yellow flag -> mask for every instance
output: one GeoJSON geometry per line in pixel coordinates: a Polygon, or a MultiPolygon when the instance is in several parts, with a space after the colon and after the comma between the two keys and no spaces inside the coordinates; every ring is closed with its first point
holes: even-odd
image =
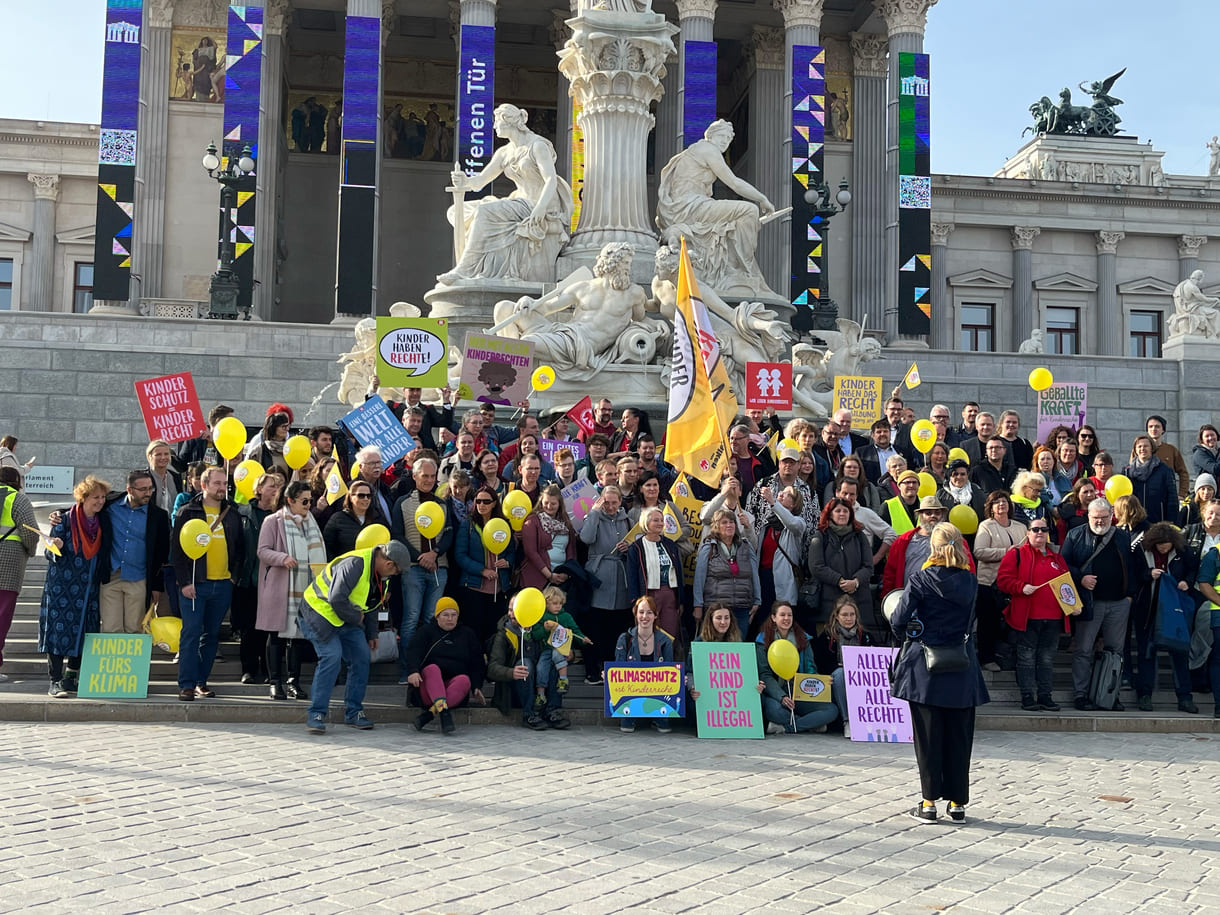
{"type": "Polygon", "coordinates": [[[664,525],[663,536],[672,541],[678,540],[682,535],[681,524],[672,504],[667,502],[663,507],[664,525]]]}
{"type": "Polygon", "coordinates": [[[773,432],[766,444],[767,449],[773,463],[776,459],[780,434],[778,430],[773,432]]]}
{"type": "Polygon", "coordinates": [[[692,271],[689,287],[691,306],[699,346],[711,390],[722,437],[726,437],[739,411],[739,405],[732,388],[718,340],[714,333],[707,309],[700,297],[696,279],[692,271]]]}
{"type": "MultiPolygon", "coordinates": [[[[700,516],[704,503],[693,495],[688,478],[683,474],[679,474],[672,485],[671,490],[674,505],[691,532],[691,539],[696,543],[701,542],[702,522],[700,516]]],[[[683,568],[686,584],[693,584],[697,553],[692,552],[683,560],[683,568]]]]}
{"type": "Polygon", "coordinates": [[[348,488],[342,477],[337,464],[331,469],[326,481],[326,492],[328,504],[344,497],[348,493],[348,488]]]}
{"type": "Polygon", "coordinates": [[[904,379],[904,383],[907,389],[913,389],[919,386],[921,383],[919,372],[917,367],[917,363],[913,362],[904,379]]]}
{"type": "Polygon", "coordinates": [[[1050,588],[1065,615],[1070,615],[1081,610],[1082,605],[1070,572],[1066,572],[1061,575],[1047,582],[1046,586],[1050,588]]]}
{"type": "MultiPolygon", "coordinates": [[[[665,459],[677,470],[695,477],[711,486],[718,486],[727,460],[727,448],[705,362],[701,356],[702,340],[694,315],[695,302],[699,301],[699,293],[683,239],[682,243],[674,324],[674,335],[665,459]]],[[[732,398],[734,413],[737,407],[726,378],[721,396],[732,398]]],[[[718,345],[715,357],[719,362],[718,345]]]]}
{"type": "Polygon", "coordinates": [[[621,542],[631,543],[646,533],[641,521],[637,521],[635,525],[626,533],[621,542]]]}

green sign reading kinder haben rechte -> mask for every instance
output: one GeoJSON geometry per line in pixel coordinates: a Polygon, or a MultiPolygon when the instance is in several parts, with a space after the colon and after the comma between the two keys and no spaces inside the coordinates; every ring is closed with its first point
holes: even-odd
{"type": "Polygon", "coordinates": [[[146,698],[150,668],[152,637],[146,634],[86,634],[84,643],[77,696],[87,698],[146,698]]]}

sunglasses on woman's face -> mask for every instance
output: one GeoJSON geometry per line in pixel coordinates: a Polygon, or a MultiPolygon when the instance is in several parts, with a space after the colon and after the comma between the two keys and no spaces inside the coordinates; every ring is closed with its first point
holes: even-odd
{"type": "Polygon", "coordinates": [[[488,499],[475,499],[474,503],[478,505],[490,505],[494,504],[494,500],[488,499]]]}
{"type": "Polygon", "coordinates": [[[367,493],[356,493],[352,495],[352,499],[371,499],[371,494],[367,493]]]}

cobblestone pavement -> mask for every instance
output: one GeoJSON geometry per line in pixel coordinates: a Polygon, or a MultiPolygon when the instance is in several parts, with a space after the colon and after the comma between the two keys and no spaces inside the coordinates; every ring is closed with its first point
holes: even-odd
{"type": "Polygon", "coordinates": [[[876,911],[1180,913],[1220,909],[1220,764],[1217,739],[1202,736],[983,732],[976,741],[974,801],[967,826],[921,826],[903,815],[919,789],[910,746],[853,744],[831,735],[770,738],[765,741],[697,741],[691,736],[588,728],[538,734],[496,726],[464,729],[451,738],[398,725],[361,733],[341,726],[312,739],[298,725],[0,724],[0,848],[0,912],[275,911],[476,913],[745,912],[876,911]]]}

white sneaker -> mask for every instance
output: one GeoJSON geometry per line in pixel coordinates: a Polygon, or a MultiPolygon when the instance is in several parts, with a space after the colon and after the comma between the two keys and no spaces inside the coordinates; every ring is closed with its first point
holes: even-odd
{"type": "Polygon", "coordinates": [[[851,739],[850,723],[849,721],[845,721],[843,727],[843,735],[845,739],[851,739]]]}
{"type": "Polygon", "coordinates": [[[785,734],[785,729],[782,725],[772,722],[768,722],[766,726],[766,735],[781,735],[785,734]]]}
{"type": "Polygon", "coordinates": [[[3,673],[0,673],[0,683],[7,682],[9,681],[9,677],[3,673]]]}

